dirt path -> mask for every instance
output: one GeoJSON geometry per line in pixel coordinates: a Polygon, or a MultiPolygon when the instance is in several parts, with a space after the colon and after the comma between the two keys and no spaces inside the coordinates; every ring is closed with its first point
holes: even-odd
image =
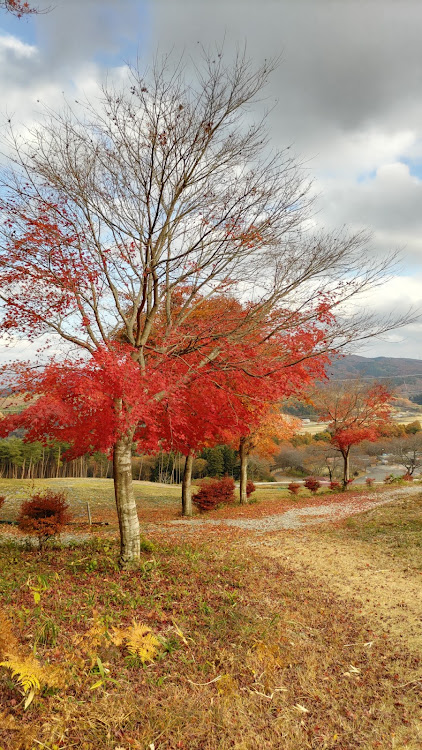
{"type": "Polygon", "coordinates": [[[269,538],[258,541],[246,540],[261,555],[278,558],[286,566],[298,573],[303,573],[345,600],[353,602],[353,606],[364,615],[373,626],[375,637],[388,632],[412,650],[422,654],[422,575],[402,569],[386,555],[370,548],[369,544],[349,540],[345,542],[307,530],[288,534],[276,534],[269,538]]]}
{"type": "MultiPolygon", "coordinates": [[[[263,534],[284,530],[298,530],[308,526],[314,526],[326,522],[334,522],[350,516],[391,502],[404,495],[421,494],[421,488],[414,486],[396,489],[382,495],[375,493],[369,493],[364,496],[345,497],[339,502],[328,502],[322,505],[312,505],[298,508],[294,507],[276,514],[262,517],[252,518],[209,519],[202,517],[190,519],[180,519],[167,522],[166,527],[169,531],[182,536],[194,532],[199,528],[203,528],[215,526],[225,526],[237,528],[263,534]]],[[[147,532],[158,527],[153,524],[148,524],[144,527],[147,532]]]]}
{"type": "Polygon", "coordinates": [[[166,532],[173,536],[178,536],[188,541],[199,529],[232,527],[252,532],[242,538],[242,550],[247,545],[260,554],[277,558],[287,567],[314,579],[362,613],[373,626],[375,638],[389,633],[413,650],[422,653],[422,577],[415,572],[408,572],[386,554],[373,548],[370,544],[349,540],[345,542],[319,533],[317,527],[393,501],[404,495],[421,493],[420,487],[408,487],[396,489],[382,495],[369,494],[362,498],[345,498],[344,502],[290,509],[282,513],[260,518],[241,518],[220,520],[202,519],[173,521],[166,525],[166,532]]]}

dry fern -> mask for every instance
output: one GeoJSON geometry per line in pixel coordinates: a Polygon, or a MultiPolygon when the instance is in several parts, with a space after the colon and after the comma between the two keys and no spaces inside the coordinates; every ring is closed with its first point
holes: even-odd
{"type": "Polygon", "coordinates": [[[103,645],[108,638],[108,631],[107,627],[104,623],[103,619],[95,609],[93,612],[92,624],[90,628],[83,634],[74,638],[74,643],[90,653],[96,653],[97,648],[103,645]]]}
{"type": "Polygon", "coordinates": [[[19,644],[13,633],[12,628],[10,623],[4,614],[0,613],[0,654],[7,658],[0,662],[0,667],[10,670],[12,674],[12,678],[17,678],[17,684],[23,691],[25,697],[24,708],[25,710],[32,702],[35,696],[44,686],[55,687],[62,687],[64,683],[63,678],[59,670],[48,667],[43,667],[37,659],[32,655],[27,656],[23,655],[19,644]]]}
{"type": "Polygon", "coordinates": [[[8,659],[0,663],[1,666],[11,671],[13,677],[17,678],[18,685],[22,688],[25,695],[24,709],[28,708],[35,696],[41,689],[45,685],[51,687],[60,687],[62,683],[58,673],[48,668],[44,668],[32,655],[24,658],[20,656],[9,655],[8,659]]]}
{"type": "Polygon", "coordinates": [[[143,664],[154,661],[162,647],[162,643],[153,633],[149,627],[143,624],[133,621],[132,625],[125,629],[114,628],[111,639],[115,645],[120,646],[123,644],[131,656],[138,657],[143,664]]]}

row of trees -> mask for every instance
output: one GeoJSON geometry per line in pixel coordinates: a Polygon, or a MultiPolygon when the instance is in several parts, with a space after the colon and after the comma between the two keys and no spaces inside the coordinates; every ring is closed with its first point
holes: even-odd
{"type": "Polygon", "coordinates": [[[54,442],[44,444],[38,441],[34,442],[29,442],[17,437],[11,437],[0,441],[0,478],[21,479],[79,477],[94,477],[103,478],[112,476],[112,464],[107,456],[96,451],[91,455],[80,456],[72,460],[67,461],[62,459],[69,445],[54,442]]]}
{"type": "MultiPolygon", "coordinates": [[[[275,457],[275,467],[289,476],[305,477],[311,474],[318,476],[326,476],[330,480],[343,478],[343,461],[340,453],[334,449],[329,440],[312,440],[302,444],[294,445],[285,442],[280,451],[275,457]]],[[[370,471],[370,466],[378,462],[382,455],[385,464],[401,466],[406,474],[413,476],[422,465],[422,434],[418,433],[414,435],[404,435],[400,437],[381,437],[374,442],[364,441],[355,448],[351,455],[351,475],[355,475],[364,471],[370,471]]]]}
{"type": "Polygon", "coordinates": [[[142,454],[160,450],[184,453],[183,506],[190,513],[190,483],[194,458],[205,448],[224,443],[239,448],[241,501],[246,501],[247,456],[252,452],[260,427],[274,417],[272,406],[322,378],[330,354],[348,343],[390,328],[394,323],[341,314],[341,305],[380,281],[389,261],[372,261],[363,269],[365,236],[311,231],[309,186],[288,148],[280,153],[270,150],[262,121],[252,124],[249,109],[261,94],[273,64],[267,62],[255,71],[241,53],[230,65],[218,50],[200,61],[194,74],[166,59],[146,73],[132,68],[120,87],[106,86],[99,98],[48,116],[28,133],[10,131],[5,147],[12,157],[1,175],[0,289],[3,311],[1,334],[41,341],[47,346],[38,365],[16,363],[6,369],[9,387],[35,398],[21,414],[5,417],[0,426],[3,437],[18,427],[26,430],[26,439],[45,443],[52,439],[70,444],[66,459],[101,452],[111,456],[121,540],[120,564],[136,563],[140,553],[139,526],[132,486],[132,445],[142,454]],[[60,355],[49,353],[49,344],[59,348],[60,355]]]}
{"type": "MultiPolygon", "coordinates": [[[[16,437],[0,440],[0,477],[13,479],[82,478],[112,478],[112,463],[107,455],[97,452],[70,460],[62,460],[69,446],[55,442],[45,445],[40,442],[29,442],[16,437]]],[[[156,455],[132,455],[132,479],[173,484],[180,484],[184,473],[186,457],[181,453],[159,451],[156,455]]],[[[222,477],[226,475],[238,480],[240,476],[240,454],[229,445],[218,445],[202,450],[193,462],[192,479],[200,479],[204,477],[222,477]]],[[[248,461],[248,478],[271,480],[268,460],[255,455],[248,461]]]]}

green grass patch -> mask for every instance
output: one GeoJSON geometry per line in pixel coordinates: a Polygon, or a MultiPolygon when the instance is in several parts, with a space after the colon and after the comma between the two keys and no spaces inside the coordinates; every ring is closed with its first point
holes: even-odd
{"type": "MultiPolygon", "coordinates": [[[[0,479],[0,495],[5,495],[6,501],[0,513],[2,519],[15,520],[21,503],[35,490],[48,488],[66,493],[72,515],[75,520],[87,520],[87,501],[89,503],[93,520],[116,520],[113,479],[108,479],[48,478],[50,479],[20,480],[0,479]]],[[[140,481],[133,481],[134,491],[140,517],[146,512],[153,515],[157,513],[169,514],[173,515],[180,510],[181,502],[181,491],[180,487],[140,481]]]]}
{"type": "Polygon", "coordinates": [[[422,493],[415,496],[409,496],[385,505],[380,506],[345,520],[339,528],[327,532],[331,534],[346,540],[355,540],[365,543],[378,550],[387,554],[391,557],[400,561],[410,568],[422,571],[422,493]]]}

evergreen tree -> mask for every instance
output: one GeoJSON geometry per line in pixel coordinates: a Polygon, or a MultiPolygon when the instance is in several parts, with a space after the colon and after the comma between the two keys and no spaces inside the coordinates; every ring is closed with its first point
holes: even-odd
{"type": "Polygon", "coordinates": [[[224,475],[233,476],[237,460],[238,460],[236,452],[234,449],[227,445],[223,445],[222,448],[223,460],[224,464],[223,471],[224,475]]]}
{"type": "Polygon", "coordinates": [[[202,451],[201,456],[203,458],[207,461],[208,467],[207,475],[211,477],[219,477],[223,476],[224,472],[224,468],[223,446],[216,446],[212,448],[207,448],[202,451]]]}

